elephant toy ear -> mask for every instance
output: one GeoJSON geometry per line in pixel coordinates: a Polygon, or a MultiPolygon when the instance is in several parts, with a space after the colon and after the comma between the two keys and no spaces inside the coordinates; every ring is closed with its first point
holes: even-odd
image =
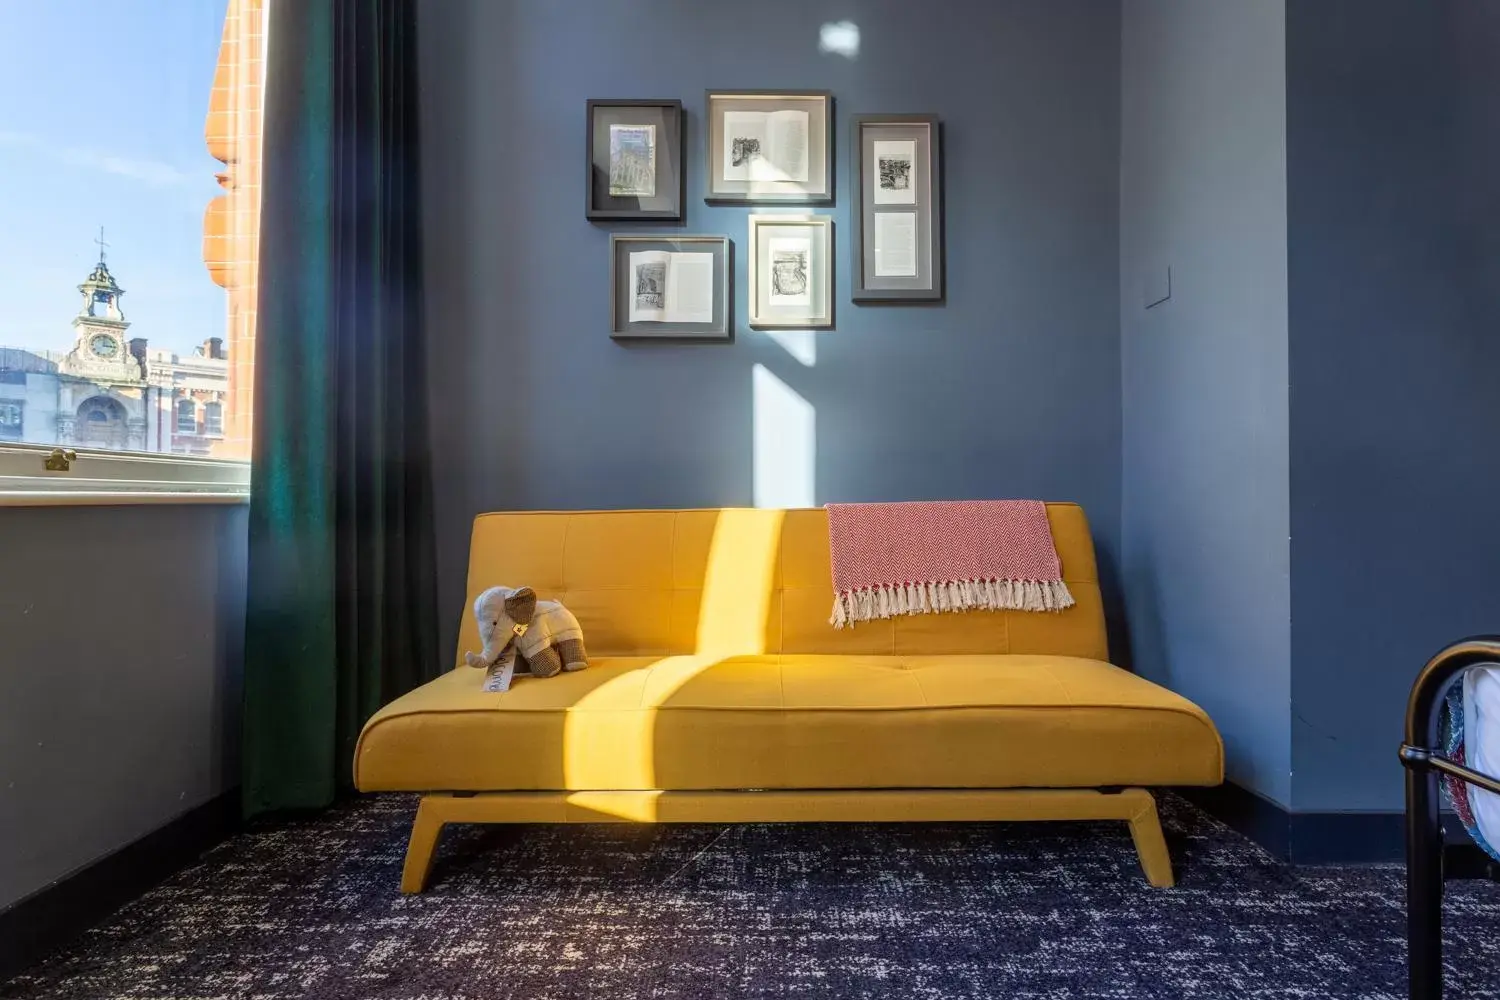
{"type": "Polygon", "coordinates": [[[521,587],[506,599],[505,604],[506,615],[514,622],[518,624],[529,624],[535,612],[537,598],[533,589],[529,587],[521,587]]]}

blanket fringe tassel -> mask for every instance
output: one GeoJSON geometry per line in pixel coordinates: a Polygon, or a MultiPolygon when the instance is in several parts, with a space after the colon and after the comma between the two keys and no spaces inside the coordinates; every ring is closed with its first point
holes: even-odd
{"type": "Polygon", "coordinates": [[[1063,580],[957,580],[953,581],[885,585],[841,592],[836,595],[830,623],[836,628],[853,627],[857,622],[891,618],[896,616],[973,610],[1058,611],[1074,606],[1075,601],[1063,580]]]}

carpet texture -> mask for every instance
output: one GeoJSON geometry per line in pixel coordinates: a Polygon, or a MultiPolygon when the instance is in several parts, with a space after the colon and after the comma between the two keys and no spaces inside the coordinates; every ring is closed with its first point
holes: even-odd
{"type": "MultiPolygon", "coordinates": [[[[445,836],[428,894],[402,898],[396,888],[413,799],[391,797],[341,806],[311,820],[256,826],[123,910],[63,954],[0,988],[4,998],[315,998],[700,1000],[754,997],[879,998],[1348,998],[1400,1000],[1406,996],[1402,871],[1398,866],[1289,869],[1182,801],[1167,796],[1162,807],[1180,882],[1175,890],[1152,890],[1142,879],[1124,824],[454,827],[445,836]]],[[[1500,998],[1500,884],[1452,882],[1446,912],[1450,997],[1500,998]]]]}

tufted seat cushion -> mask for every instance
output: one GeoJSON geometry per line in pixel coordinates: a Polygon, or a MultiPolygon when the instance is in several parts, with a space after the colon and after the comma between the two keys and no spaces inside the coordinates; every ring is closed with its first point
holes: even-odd
{"type": "Polygon", "coordinates": [[[1204,711],[1178,695],[1100,660],[1052,655],[957,655],[798,654],[635,656],[599,658],[585,671],[542,680],[522,678],[504,695],[480,691],[480,671],[462,666],[385,707],[365,727],[355,760],[356,782],[364,790],[616,790],[1087,787],[1215,784],[1222,779],[1222,743],[1204,711]]]}

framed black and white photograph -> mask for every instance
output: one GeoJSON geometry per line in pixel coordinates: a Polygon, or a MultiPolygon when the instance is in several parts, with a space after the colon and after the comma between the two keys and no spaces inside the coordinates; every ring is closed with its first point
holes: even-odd
{"type": "Polygon", "coordinates": [[[832,216],[824,215],[750,215],[749,220],[749,326],[758,329],[809,329],[832,328],[834,320],[833,305],[834,253],[832,216]]]}
{"type": "Polygon", "coordinates": [[[680,100],[588,100],[587,105],[588,132],[587,137],[588,174],[586,216],[590,220],[630,220],[682,221],[685,197],[684,140],[684,114],[680,100]]]}
{"type": "Polygon", "coordinates": [[[732,244],[726,236],[610,235],[611,274],[611,337],[621,338],[729,339],[733,331],[732,244]]]}
{"type": "Polygon", "coordinates": [[[857,302],[906,301],[941,301],[944,296],[940,120],[934,115],[859,115],[852,118],[851,145],[851,181],[855,194],[852,216],[852,299],[857,302]]]}
{"type": "Polygon", "coordinates": [[[757,203],[832,204],[834,199],[833,145],[830,140],[833,124],[833,97],[828,91],[744,90],[740,91],[710,91],[707,96],[706,129],[708,177],[705,200],[709,203],[757,203]]]}

